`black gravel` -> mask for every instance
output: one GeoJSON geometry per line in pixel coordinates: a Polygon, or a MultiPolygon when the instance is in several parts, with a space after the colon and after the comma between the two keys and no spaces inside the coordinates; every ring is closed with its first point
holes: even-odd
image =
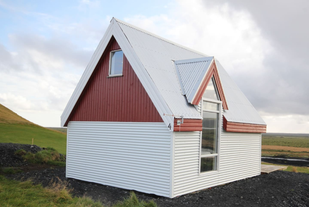
{"type": "Polygon", "coordinates": [[[17,150],[22,149],[24,149],[26,152],[37,153],[37,152],[42,150],[43,149],[35,145],[20,144],[8,143],[0,143],[0,167],[15,167],[26,166],[30,164],[26,162],[19,156],[14,154],[17,150]]]}
{"type": "Polygon", "coordinates": [[[309,167],[309,158],[302,158],[280,157],[262,157],[261,160],[265,162],[276,164],[288,165],[297,166],[305,167],[309,167]]]}
{"type": "MultiPolygon", "coordinates": [[[[198,206],[202,207],[209,206],[275,206],[309,206],[309,174],[287,172],[277,171],[269,174],[265,174],[251,178],[242,180],[228,184],[197,192],[171,199],[143,193],[135,192],[140,199],[145,200],[154,200],[160,207],[171,206],[177,207],[184,206],[198,206]]],[[[18,180],[26,180],[31,178],[35,184],[41,184],[47,186],[54,182],[58,183],[60,182],[67,185],[71,189],[74,196],[87,196],[99,201],[108,206],[129,196],[130,191],[118,188],[92,183],[81,181],[74,179],[65,179],[65,167],[59,168],[50,168],[19,173],[17,174],[7,175],[8,178],[18,180]]]]}
{"type": "MultiPolygon", "coordinates": [[[[139,198],[145,200],[154,200],[160,206],[233,206],[309,206],[309,174],[287,172],[277,171],[269,174],[266,174],[220,186],[171,199],[137,192],[136,193],[139,198]]],[[[43,186],[47,186],[54,182],[62,182],[67,184],[69,188],[73,189],[72,193],[76,196],[81,196],[85,195],[91,197],[95,200],[98,200],[107,205],[109,205],[125,198],[130,194],[130,191],[103,185],[85,182],[73,179],[65,179],[65,168],[57,168],[55,169],[47,169],[36,171],[26,172],[7,176],[12,179],[21,180],[32,178],[35,184],[41,183],[43,186]]]]}

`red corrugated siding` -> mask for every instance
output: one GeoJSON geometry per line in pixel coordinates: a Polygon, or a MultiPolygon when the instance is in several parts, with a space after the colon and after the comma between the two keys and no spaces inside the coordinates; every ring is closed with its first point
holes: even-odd
{"type": "Polygon", "coordinates": [[[222,105],[223,109],[228,110],[228,107],[223,90],[219,76],[216,66],[214,60],[208,71],[193,101],[192,104],[197,105],[198,105],[203,95],[210,80],[213,75],[215,80],[215,81],[219,95],[221,102],[222,100],[222,105]]]}
{"type": "Polygon", "coordinates": [[[163,122],[163,121],[152,102],[125,56],[123,60],[123,76],[119,77],[108,77],[109,69],[109,59],[110,51],[120,49],[119,45],[114,38],[112,38],[94,71],[82,94],[74,108],[70,116],[69,121],[111,121],[134,122],[163,122]]]}
{"type": "Polygon", "coordinates": [[[202,131],[202,120],[200,119],[184,119],[183,118],[183,123],[179,125],[177,125],[177,120],[179,120],[181,121],[182,119],[178,119],[174,118],[174,131],[202,131]]]}
{"type": "Polygon", "coordinates": [[[228,132],[233,132],[250,133],[266,133],[266,125],[251,124],[245,123],[228,122],[224,116],[223,121],[223,128],[228,132]]]}

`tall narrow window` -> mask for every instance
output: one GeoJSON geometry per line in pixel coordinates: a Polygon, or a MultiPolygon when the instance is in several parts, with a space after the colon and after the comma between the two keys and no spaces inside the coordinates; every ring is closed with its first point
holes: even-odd
{"type": "Polygon", "coordinates": [[[109,76],[113,76],[122,75],[123,67],[123,52],[120,50],[116,51],[112,51],[110,54],[110,65],[109,76]]]}
{"type": "Polygon", "coordinates": [[[217,170],[218,160],[218,148],[219,130],[219,126],[221,106],[221,102],[219,99],[216,87],[212,78],[209,83],[207,87],[203,96],[203,115],[202,132],[201,141],[200,164],[200,172],[203,172],[217,170]]]}
{"type": "Polygon", "coordinates": [[[209,82],[203,95],[203,99],[204,98],[215,100],[219,100],[219,97],[215,83],[214,78],[211,78],[209,82]]]}

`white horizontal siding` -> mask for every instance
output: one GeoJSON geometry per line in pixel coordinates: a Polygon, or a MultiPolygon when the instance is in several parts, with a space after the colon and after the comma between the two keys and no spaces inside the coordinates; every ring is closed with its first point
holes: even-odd
{"type": "Polygon", "coordinates": [[[200,132],[174,132],[174,138],[175,142],[174,151],[174,176],[173,181],[174,188],[173,193],[173,197],[196,191],[215,186],[254,176],[259,175],[260,174],[261,152],[261,134],[235,133],[228,133],[223,130],[221,133],[219,155],[219,170],[205,173],[199,174],[199,162],[200,132]]]}
{"type": "Polygon", "coordinates": [[[169,131],[164,123],[116,122],[69,122],[68,129],[66,177],[122,188],[134,190],[163,196],[170,197],[171,157],[171,142],[172,132],[169,131]]]}

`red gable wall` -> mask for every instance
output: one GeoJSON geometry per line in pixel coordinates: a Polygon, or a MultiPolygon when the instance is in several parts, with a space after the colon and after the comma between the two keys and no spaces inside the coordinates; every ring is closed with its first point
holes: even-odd
{"type": "Polygon", "coordinates": [[[110,51],[120,49],[119,45],[113,37],[109,43],[93,73],[72,112],[68,121],[109,121],[132,122],[163,122],[163,121],[152,102],[125,56],[123,60],[123,76],[119,77],[108,77],[109,69],[109,59],[110,51]]]}

